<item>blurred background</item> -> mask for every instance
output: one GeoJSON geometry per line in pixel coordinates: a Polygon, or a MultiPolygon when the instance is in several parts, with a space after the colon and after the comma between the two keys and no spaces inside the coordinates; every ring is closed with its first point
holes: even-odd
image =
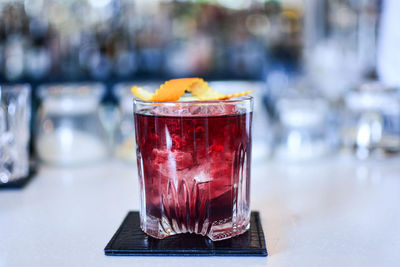
{"type": "Polygon", "coordinates": [[[32,133],[31,150],[45,162],[57,164],[82,163],[112,155],[130,160],[134,159],[133,127],[130,86],[135,83],[155,89],[163,80],[180,77],[197,76],[214,83],[215,87],[231,91],[255,90],[254,160],[276,159],[293,161],[306,160],[341,154],[361,158],[390,156],[400,151],[399,55],[400,38],[396,28],[400,6],[395,0],[291,0],[145,0],[139,1],[113,0],[1,0],[0,5],[0,84],[26,84],[31,87],[32,109],[31,129],[32,133]],[[98,151],[85,156],[83,146],[90,147],[85,151],[98,151]],[[71,156],[55,158],[55,154],[71,156]],[[58,134],[67,128],[68,133],[58,134]],[[92,142],[87,141],[90,135],[92,142]]]}
{"type": "MultiPolygon", "coordinates": [[[[270,68],[280,67],[289,71],[299,70],[303,50],[305,33],[304,16],[306,9],[302,1],[226,1],[167,1],[87,0],[83,1],[65,0],[36,0],[12,1],[2,0],[0,7],[0,30],[1,80],[7,82],[30,82],[35,84],[51,81],[61,81],[100,80],[109,83],[122,80],[141,79],[164,79],[172,77],[193,75],[202,76],[208,79],[263,79],[270,68]]],[[[331,23],[333,27],[343,27],[347,31],[356,30],[357,11],[364,7],[337,0],[338,7],[346,10],[349,22],[344,25],[337,25],[342,18],[338,17],[331,23]]],[[[325,29],[325,14],[321,14],[318,31],[325,29]]]]}

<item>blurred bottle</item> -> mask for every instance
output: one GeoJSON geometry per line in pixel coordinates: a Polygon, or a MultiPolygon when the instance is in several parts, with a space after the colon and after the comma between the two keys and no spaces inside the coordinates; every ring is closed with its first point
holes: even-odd
{"type": "Polygon", "coordinates": [[[9,81],[24,80],[28,81],[87,80],[103,80],[115,78],[126,78],[135,75],[144,77],[177,76],[209,76],[226,78],[259,79],[269,61],[265,59],[268,54],[277,54],[277,61],[283,60],[292,63],[297,61],[301,50],[302,30],[302,6],[292,1],[237,1],[193,1],[139,1],[117,0],[63,1],[51,0],[23,1],[5,0],[0,5],[0,66],[0,78],[9,81]]]}
{"type": "Polygon", "coordinates": [[[386,84],[390,86],[400,87],[400,73],[399,69],[400,61],[400,56],[398,50],[400,46],[400,36],[398,32],[398,26],[400,22],[400,2],[395,0],[383,0],[382,16],[379,31],[379,44],[378,49],[377,72],[381,80],[386,84]]]}
{"type": "Polygon", "coordinates": [[[24,47],[24,38],[18,35],[14,35],[9,37],[5,45],[4,52],[4,68],[5,72],[4,75],[7,80],[13,81],[21,78],[23,74],[24,68],[24,56],[25,52],[24,47]]]}
{"type": "Polygon", "coordinates": [[[304,45],[304,64],[309,78],[318,90],[326,97],[333,101],[340,101],[343,95],[351,89],[357,87],[362,80],[376,70],[376,60],[377,32],[379,17],[380,1],[372,0],[355,1],[347,0],[337,0],[325,1],[311,0],[305,2],[306,8],[304,45]]]}

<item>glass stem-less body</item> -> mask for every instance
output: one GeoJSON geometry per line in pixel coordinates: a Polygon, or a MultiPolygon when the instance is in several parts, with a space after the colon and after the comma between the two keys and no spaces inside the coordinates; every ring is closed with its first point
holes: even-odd
{"type": "MultiPolygon", "coordinates": [[[[197,113],[192,115],[190,104],[178,107],[179,112],[186,109],[185,115],[177,114],[173,110],[167,114],[158,114],[154,110],[159,108],[136,110],[135,115],[137,154],[141,196],[141,226],[144,232],[156,238],[163,238],[180,233],[194,233],[206,236],[213,240],[220,240],[232,237],[245,232],[249,228],[250,180],[251,129],[252,109],[236,108],[235,103],[221,113],[215,113],[213,107],[208,107],[206,114],[197,113]]],[[[223,102],[213,104],[223,106],[223,102]]]]}

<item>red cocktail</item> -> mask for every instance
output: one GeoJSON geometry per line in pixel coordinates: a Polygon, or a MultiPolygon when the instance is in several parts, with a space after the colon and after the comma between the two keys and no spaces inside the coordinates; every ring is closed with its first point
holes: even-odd
{"type": "Polygon", "coordinates": [[[135,123],[141,199],[141,226],[144,232],[156,238],[161,238],[180,233],[195,233],[207,236],[214,241],[229,238],[245,232],[249,226],[249,205],[251,142],[252,97],[242,97],[236,99],[217,101],[170,102],[157,103],[135,100],[135,123]]]}

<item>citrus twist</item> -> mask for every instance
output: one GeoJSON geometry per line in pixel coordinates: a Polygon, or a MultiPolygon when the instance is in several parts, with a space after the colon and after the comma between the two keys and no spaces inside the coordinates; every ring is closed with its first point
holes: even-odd
{"type": "Polygon", "coordinates": [[[137,86],[133,86],[131,90],[134,95],[139,98],[143,100],[155,102],[172,102],[177,101],[184,95],[186,91],[191,93],[195,97],[200,100],[220,100],[232,98],[246,95],[252,92],[253,90],[246,91],[234,94],[223,94],[218,92],[214,90],[209,86],[207,82],[200,78],[183,78],[179,79],[175,79],[167,81],[163,84],[160,87],[154,94],[142,88],[137,86]]]}

